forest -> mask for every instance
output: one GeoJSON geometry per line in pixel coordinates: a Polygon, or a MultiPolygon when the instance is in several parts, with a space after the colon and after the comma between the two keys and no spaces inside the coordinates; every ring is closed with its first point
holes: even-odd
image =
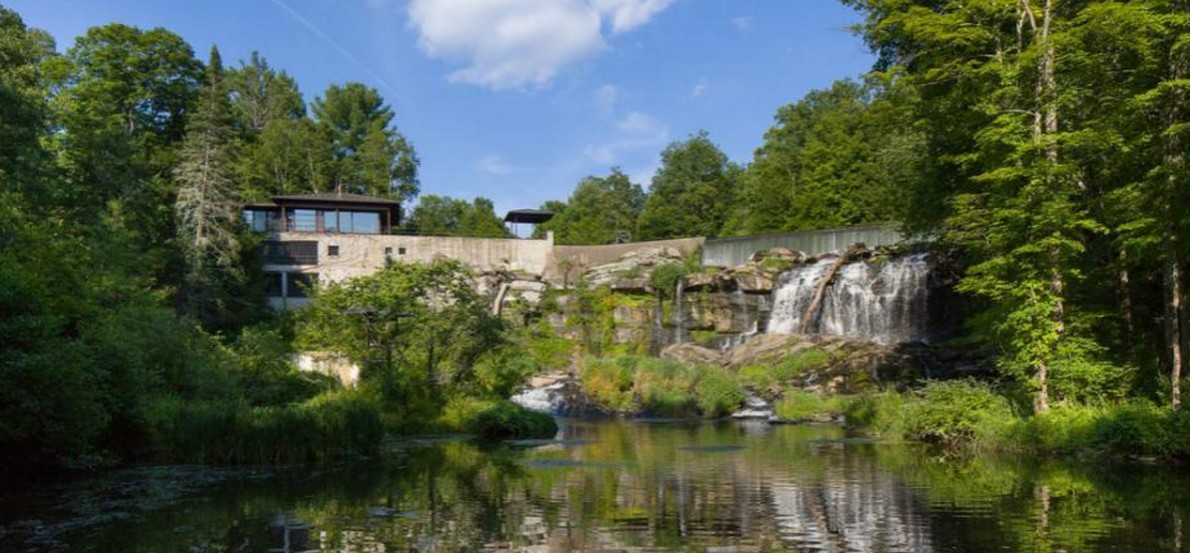
{"type": "MultiPolygon", "coordinates": [[[[308,101],[292,78],[259,55],[225,66],[214,46],[203,62],[183,39],[170,31],[113,24],[92,28],[59,54],[53,37],[25,25],[18,14],[0,6],[0,382],[0,465],[88,469],[144,459],[222,462],[280,462],[371,451],[385,431],[433,420],[455,428],[513,416],[500,400],[516,381],[557,357],[545,341],[526,349],[517,332],[457,285],[467,272],[460,266],[398,267],[327,292],[322,306],[300,316],[277,316],[265,307],[256,238],[239,223],[239,204],[283,193],[347,191],[399,199],[412,207],[404,231],[447,235],[508,236],[488,200],[419,196],[418,154],[378,90],[357,82],[331,86],[308,101]],[[299,372],[284,359],[294,346],[356,348],[374,384],[353,392],[299,372]],[[369,312],[367,300],[404,302],[436,293],[454,296],[450,314],[369,312]],[[269,443],[283,428],[316,428],[303,443],[269,443]],[[460,326],[472,329],[463,340],[448,340],[460,326]],[[210,446],[229,434],[240,437],[225,446],[210,446]]],[[[1190,223],[1187,161],[1190,127],[1190,6],[1182,0],[843,0],[863,17],[856,31],[878,56],[873,70],[780,106],[749,163],[733,163],[704,131],[669,145],[647,189],[616,168],[579,181],[568,199],[542,205],[558,215],[538,231],[553,231],[561,244],[600,244],[690,236],[730,236],[877,222],[898,223],[909,233],[930,237],[961,269],[959,288],[973,307],[960,343],[996,352],[1000,377],[1026,391],[1036,414],[1059,404],[1124,401],[1178,409],[1190,336],[1185,279],[1190,223]]]]}

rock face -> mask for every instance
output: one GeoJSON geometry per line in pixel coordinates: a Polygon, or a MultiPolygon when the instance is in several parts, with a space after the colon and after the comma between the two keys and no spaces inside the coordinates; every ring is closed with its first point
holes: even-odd
{"type": "Polygon", "coordinates": [[[646,248],[629,252],[621,256],[617,262],[592,267],[583,274],[590,286],[595,287],[606,285],[615,290],[634,291],[647,291],[649,277],[653,269],[662,264],[683,262],[682,251],[669,247],[657,247],[655,248],[646,248]]]}
{"type": "Polygon", "coordinates": [[[724,360],[723,355],[718,351],[693,343],[683,343],[670,345],[661,350],[660,357],[675,360],[690,365],[701,365],[705,364],[722,365],[724,360]]]}

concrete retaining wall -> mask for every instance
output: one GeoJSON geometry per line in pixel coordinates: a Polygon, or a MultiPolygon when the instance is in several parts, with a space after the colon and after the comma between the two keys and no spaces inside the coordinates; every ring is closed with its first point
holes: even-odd
{"type": "Polygon", "coordinates": [[[616,262],[626,253],[654,248],[673,248],[685,255],[689,255],[701,248],[706,240],[701,237],[619,244],[587,246],[571,246],[555,245],[552,249],[552,255],[545,274],[546,279],[554,282],[571,281],[589,267],[616,262]]]}
{"type": "Polygon", "coordinates": [[[843,252],[848,246],[857,243],[862,243],[869,247],[888,246],[903,242],[903,237],[894,225],[865,225],[839,229],[801,231],[734,238],[708,239],[703,247],[701,260],[703,265],[722,266],[735,266],[744,264],[754,252],[777,247],[784,247],[814,255],[843,252]]]}
{"type": "Polygon", "coordinates": [[[545,240],[501,239],[457,237],[291,233],[281,233],[271,239],[283,241],[318,241],[318,264],[305,268],[266,265],[265,271],[295,271],[318,273],[320,282],[333,282],[370,274],[383,267],[390,258],[394,262],[431,262],[439,258],[457,260],[480,272],[502,270],[540,275],[545,273],[553,245],[552,237],[545,240]],[[331,247],[337,247],[338,255],[330,255],[331,247]]]}

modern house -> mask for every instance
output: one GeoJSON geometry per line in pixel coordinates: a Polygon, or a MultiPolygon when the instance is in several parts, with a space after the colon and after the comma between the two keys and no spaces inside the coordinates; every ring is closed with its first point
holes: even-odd
{"type": "MultiPolygon", "coordinates": [[[[248,204],[243,207],[244,222],[251,229],[265,234],[263,261],[268,284],[267,295],[270,305],[281,310],[306,304],[307,289],[320,282],[331,282],[371,273],[394,261],[413,262],[431,262],[439,258],[459,260],[479,272],[500,271],[540,275],[545,273],[553,246],[552,235],[543,240],[403,235],[398,232],[402,216],[400,203],[394,200],[344,193],[275,196],[268,202],[248,204]]],[[[539,213],[528,217],[539,220],[544,215],[539,213]]]]}

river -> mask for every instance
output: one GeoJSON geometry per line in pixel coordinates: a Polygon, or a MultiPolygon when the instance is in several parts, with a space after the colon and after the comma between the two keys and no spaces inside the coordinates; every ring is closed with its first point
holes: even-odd
{"type": "Polygon", "coordinates": [[[281,470],[215,470],[196,467],[152,467],[120,471],[99,477],[0,497],[0,551],[186,552],[283,550],[287,526],[291,551],[381,552],[402,551],[803,551],[807,552],[1186,551],[1183,521],[1190,513],[1190,473],[1155,465],[1010,458],[954,458],[918,445],[880,443],[849,436],[836,426],[593,421],[562,421],[559,441],[515,443],[483,448],[462,439],[395,442],[383,460],[322,469],[292,467],[281,470]]]}

